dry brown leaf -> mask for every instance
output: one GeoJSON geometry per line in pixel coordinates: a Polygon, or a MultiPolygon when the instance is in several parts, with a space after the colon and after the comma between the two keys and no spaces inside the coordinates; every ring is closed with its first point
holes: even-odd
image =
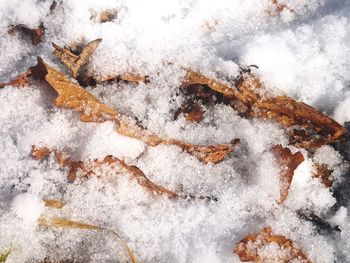
{"type": "Polygon", "coordinates": [[[177,140],[159,137],[158,135],[153,134],[131,122],[129,119],[122,116],[115,110],[107,106],[99,101],[90,93],[78,85],[73,83],[61,73],[52,68],[43,62],[44,61],[39,57],[37,65],[30,68],[32,78],[46,81],[59,95],[54,102],[56,106],[68,108],[83,113],[80,118],[82,121],[89,122],[101,122],[109,120],[113,120],[119,124],[118,131],[121,134],[130,137],[140,139],[150,146],[156,146],[160,144],[166,144],[179,146],[181,148],[185,151],[195,156],[201,161],[207,163],[217,163],[222,161],[229,153],[233,152],[239,141],[238,138],[229,144],[223,144],[207,146],[194,145],[177,140]]]}
{"type": "Polygon", "coordinates": [[[40,160],[47,156],[51,153],[51,150],[49,148],[45,147],[41,147],[39,148],[33,145],[32,146],[32,156],[34,160],[40,160]]]}
{"type": "Polygon", "coordinates": [[[246,107],[241,107],[246,115],[258,117],[264,119],[274,119],[286,127],[297,127],[291,133],[291,142],[300,147],[311,148],[318,147],[324,144],[338,140],[345,134],[345,129],[339,124],[327,116],[302,102],[298,102],[286,96],[281,96],[269,98],[262,97],[258,91],[262,88],[262,84],[258,78],[250,74],[242,74],[241,78],[236,79],[234,87],[211,79],[189,69],[183,84],[187,86],[198,84],[206,85],[213,90],[220,93],[228,99],[232,100],[231,105],[235,105],[234,101],[238,101],[246,107]]]}
{"type": "Polygon", "coordinates": [[[189,100],[184,103],[181,106],[175,113],[174,115],[174,119],[177,119],[182,112],[187,121],[192,122],[199,122],[203,119],[204,111],[201,106],[197,103],[191,100],[189,100]]]}
{"type": "Polygon", "coordinates": [[[301,152],[297,152],[293,154],[292,154],[290,149],[288,148],[284,148],[280,145],[275,145],[272,149],[281,168],[280,179],[281,188],[280,193],[280,198],[279,203],[283,203],[286,199],[288,195],[289,190],[294,174],[295,169],[304,161],[304,158],[301,152]]]}
{"type": "Polygon", "coordinates": [[[44,199],[43,202],[44,200],[44,204],[45,206],[54,208],[59,209],[63,208],[65,204],[58,200],[52,199],[44,199]]]}
{"type": "Polygon", "coordinates": [[[112,9],[108,10],[106,10],[101,12],[99,15],[99,22],[102,23],[108,22],[114,20],[117,16],[118,12],[116,10],[112,9]]]}
{"type": "Polygon", "coordinates": [[[226,156],[235,150],[235,148],[239,142],[239,139],[235,139],[229,144],[222,144],[206,146],[203,146],[186,143],[178,140],[172,139],[164,139],[156,135],[152,134],[138,126],[130,126],[130,123],[124,120],[121,120],[118,130],[119,133],[129,137],[136,138],[140,139],[150,146],[156,146],[162,144],[171,145],[175,145],[179,147],[185,151],[193,155],[202,162],[207,163],[211,163],[215,164],[220,162],[225,159],[226,156]]]}
{"type": "Polygon", "coordinates": [[[28,71],[19,75],[13,80],[10,81],[6,83],[0,83],[0,88],[2,88],[6,86],[11,86],[20,87],[25,86],[28,82],[28,75],[29,77],[31,73],[28,69],[28,71]]]}
{"type": "Polygon", "coordinates": [[[127,252],[130,258],[132,263],[137,263],[138,261],[134,253],[127,243],[121,236],[119,233],[112,229],[107,228],[89,224],[78,221],[75,221],[64,218],[56,217],[40,217],[37,223],[41,226],[51,227],[77,229],[95,230],[100,231],[106,231],[111,233],[117,237],[121,242],[123,246],[127,252]]]}
{"type": "Polygon", "coordinates": [[[279,3],[279,0],[271,0],[272,5],[274,9],[275,10],[279,13],[284,12],[282,11],[287,10],[291,12],[294,12],[294,10],[288,6],[289,5],[279,3]]]}
{"type": "Polygon", "coordinates": [[[234,247],[234,251],[239,257],[242,262],[254,262],[258,263],[267,262],[295,262],[292,260],[300,260],[297,262],[308,263],[312,263],[308,257],[292,240],[285,237],[281,235],[277,235],[273,233],[271,227],[265,227],[260,234],[252,234],[248,235],[243,239],[234,247]],[[276,254],[274,255],[265,251],[264,253],[263,249],[272,243],[274,243],[280,247],[281,253],[276,254]]]}
{"type": "MultiPolygon", "coordinates": [[[[109,166],[113,170],[115,174],[120,174],[121,169],[127,171],[132,177],[136,179],[139,184],[149,191],[153,193],[160,194],[164,194],[171,198],[175,198],[179,196],[176,193],[166,189],[165,188],[154,183],[148,179],[145,175],[142,170],[135,166],[127,165],[124,161],[110,155],[101,160],[95,159],[96,160],[78,161],[73,161],[64,154],[56,150],[49,150],[47,147],[37,148],[34,146],[32,151],[32,155],[35,160],[39,160],[52,153],[53,152],[57,160],[61,167],[67,167],[69,171],[68,172],[67,179],[72,182],[78,177],[88,177],[93,175],[100,176],[98,172],[99,168],[105,165],[109,166]],[[61,156],[66,156],[65,159],[61,156]]],[[[45,200],[45,204],[50,204],[54,207],[54,200],[45,200]]]]}
{"type": "Polygon", "coordinates": [[[79,71],[83,65],[85,65],[98,46],[102,39],[95,39],[87,44],[78,55],[73,53],[70,48],[66,47],[62,48],[57,45],[53,42],[52,44],[55,49],[56,50],[52,53],[55,55],[60,59],[63,64],[67,66],[67,68],[71,71],[72,77],[77,78],[79,71]]]}
{"type": "Polygon", "coordinates": [[[323,184],[327,187],[331,187],[333,183],[333,178],[331,175],[332,172],[326,164],[315,163],[314,166],[315,170],[314,175],[315,177],[320,179],[323,184]]]}
{"type": "Polygon", "coordinates": [[[20,24],[13,27],[7,32],[10,34],[12,34],[16,32],[20,32],[24,34],[25,35],[30,37],[32,41],[32,44],[35,45],[39,44],[41,41],[41,39],[45,33],[45,29],[43,23],[40,23],[39,27],[35,29],[32,29],[26,26],[27,25],[20,24]]]}
{"type": "Polygon", "coordinates": [[[80,117],[81,120],[87,122],[102,122],[108,120],[114,120],[119,113],[102,103],[98,100],[90,93],[88,91],[73,83],[61,73],[52,68],[43,62],[42,58],[38,58],[38,64],[35,66],[30,68],[32,78],[46,81],[59,95],[55,101],[55,106],[68,108],[83,113],[80,117]]]}

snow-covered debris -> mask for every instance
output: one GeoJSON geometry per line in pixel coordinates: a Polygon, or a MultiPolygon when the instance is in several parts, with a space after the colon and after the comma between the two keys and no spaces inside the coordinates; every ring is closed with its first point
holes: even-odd
{"type": "Polygon", "coordinates": [[[277,240],[258,245],[257,252],[264,259],[287,257],[296,262],[350,262],[349,244],[350,232],[348,181],[348,157],[341,154],[348,145],[345,129],[331,120],[331,116],[343,126],[350,121],[349,100],[350,88],[350,2],[343,0],[205,0],[149,1],[127,0],[114,1],[38,0],[15,1],[3,0],[0,4],[0,226],[0,255],[10,251],[5,262],[123,262],[131,260],[130,248],[139,262],[240,262],[240,257],[232,250],[246,236],[268,230],[267,238],[277,240]],[[181,109],[189,101],[201,109],[200,118],[192,122],[181,109]],[[295,115],[293,111],[306,109],[299,100],[318,110],[321,119],[295,115]],[[288,103],[265,111],[261,103],[272,98],[288,98],[288,103]],[[45,67],[35,73],[26,70],[37,63],[37,56],[55,71],[45,74],[45,67]],[[170,197],[144,187],[150,182],[176,194],[170,197]],[[319,165],[329,177],[331,187],[316,173],[319,165]],[[283,163],[276,154],[276,145],[288,153],[283,163]],[[29,30],[42,30],[34,46],[29,30]],[[207,82],[189,80],[189,72],[194,72],[207,82]],[[43,149],[42,158],[33,158],[33,149],[43,149]],[[92,41],[97,45],[87,54],[82,50],[92,41]],[[59,208],[45,203],[47,199],[59,202],[59,208]],[[228,94],[243,94],[241,100],[234,100],[228,94]],[[9,82],[25,72],[20,82],[9,82]],[[325,145],[344,136],[343,142],[325,145]],[[62,85],[70,88],[68,93],[61,92],[62,85]],[[286,250],[282,243],[287,240],[291,246],[286,250]],[[290,182],[282,178],[287,170],[290,182]],[[258,85],[245,85],[247,79],[258,85]],[[288,155],[298,157],[294,164],[288,155]],[[110,230],[116,231],[121,238],[111,234],[110,230]],[[45,224],[51,218],[57,223],[45,224]],[[286,198],[281,201],[281,189],[286,198]],[[334,125],[330,132],[327,125],[334,125]],[[62,222],[70,222],[71,228],[62,222]]]}

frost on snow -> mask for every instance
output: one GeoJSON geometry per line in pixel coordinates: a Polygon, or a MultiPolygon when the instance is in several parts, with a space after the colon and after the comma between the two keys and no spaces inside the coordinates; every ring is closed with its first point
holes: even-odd
{"type": "Polygon", "coordinates": [[[348,133],[350,117],[350,2],[345,0],[223,0],[143,1],[131,0],[109,1],[41,0],[11,1],[0,1],[0,136],[0,261],[13,262],[325,262],[350,262],[349,172],[350,140],[348,133]]]}

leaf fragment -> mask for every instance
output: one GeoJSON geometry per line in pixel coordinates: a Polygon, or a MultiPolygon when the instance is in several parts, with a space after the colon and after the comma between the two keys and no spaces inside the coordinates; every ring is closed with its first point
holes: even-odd
{"type": "Polygon", "coordinates": [[[180,114],[182,113],[186,119],[186,120],[190,122],[194,122],[198,123],[199,122],[203,119],[204,111],[201,106],[197,103],[191,100],[189,100],[182,104],[181,107],[175,112],[174,117],[174,119],[177,119],[180,114]]]}
{"type": "Polygon", "coordinates": [[[273,9],[279,13],[283,12],[283,11],[287,10],[291,12],[295,12],[294,11],[292,8],[285,4],[279,2],[279,0],[271,0],[271,2],[273,9]]]}
{"type": "Polygon", "coordinates": [[[14,79],[6,83],[0,83],[0,88],[2,88],[6,86],[10,86],[19,87],[25,86],[28,82],[28,75],[29,77],[31,73],[28,69],[28,71],[20,74],[14,79]]]}
{"type": "Polygon", "coordinates": [[[123,81],[135,83],[148,83],[149,81],[148,76],[144,76],[130,71],[122,74],[116,75],[108,75],[97,77],[95,80],[96,83],[102,83],[110,81],[123,81]]]}
{"type": "Polygon", "coordinates": [[[115,236],[116,236],[123,246],[127,252],[130,258],[132,263],[137,263],[138,261],[134,253],[127,243],[121,236],[118,232],[112,229],[107,228],[94,225],[85,223],[79,221],[75,221],[64,218],[56,217],[45,217],[43,216],[38,219],[38,223],[40,226],[53,227],[59,228],[78,229],[92,230],[101,231],[105,231],[111,233],[115,236]]]}
{"type": "Polygon", "coordinates": [[[275,145],[272,150],[276,157],[277,161],[281,167],[280,178],[281,189],[280,192],[280,198],[279,203],[283,203],[286,199],[288,195],[289,190],[294,174],[295,169],[301,164],[304,160],[303,154],[299,151],[293,154],[292,154],[290,149],[286,147],[284,148],[279,144],[280,145],[275,145]]]}
{"type": "MultiPolygon", "coordinates": [[[[68,168],[68,173],[67,178],[70,182],[74,181],[78,177],[85,177],[87,178],[93,175],[101,176],[101,172],[100,168],[104,166],[108,166],[110,171],[116,175],[121,174],[122,169],[127,172],[143,187],[152,193],[159,194],[163,194],[171,198],[175,198],[179,195],[167,189],[154,183],[148,179],[142,170],[135,166],[128,165],[124,161],[117,158],[111,155],[109,155],[102,159],[98,159],[82,161],[74,161],[70,159],[67,155],[60,152],[56,150],[50,150],[46,147],[40,148],[33,147],[32,155],[34,159],[39,160],[50,154],[54,152],[56,159],[62,168],[63,167],[68,168]],[[38,154],[36,153],[42,149],[45,149],[45,154],[38,154]],[[65,156],[64,158],[61,156],[65,156]]],[[[44,201],[46,206],[60,208],[64,206],[64,204],[57,200],[45,199],[44,201]]]]}
{"type": "Polygon", "coordinates": [[[324,186],[329,187],[331,187],[333,183],[332,170],[330,170],[328,165],[326,164],[315,163],[314,166],[315,170],[313,175],[317,178],[319,178],[324,185],[324,186]]]}
{"type": "Polygon", "coordinates": [[[59,209],[63,208],[65,205],[65,204],[58,200],[52,199],[44,199],[43,202],[44,200],[44,204],[45,206],[54,208],[59,209]]]}
{"type": "Polygon", "coordinates": [[[34,160],[40,160],[47,156],[51,153],[51,150],[49,148],[45,147],[37,147],[34,145],[32,145],[32,156],[34,160]]]}
{"type": "Polygon", "coordinates": [[[254,262],[258,263],[265,262],[294,262],[294,260],[298,260],[298,262],[305,263],[312,263],[306,254],[290,239],[282,235],[275,235],[270,227],[265,227],[260,234],[249,234],[243,239],[234,247],[234,251],[239,257],[242,262],[254,262]],[[278,246],[280,251],[274,254],[263,249],[268,249],[268,246],[274,244],[278,246]]]}
{"type": "Polygon", "coordinates": [[[43,23],[40,23],[39,27],[35,29],[32,29],[23,24],[20,24],[12,27],[8,32],[10,34],[12,34],[16,32],[20,32],[27,36],[28,36],[31,38],[32,42],[33,45],[37,45],[41,42],[41,38],[43,37],[45,33],[45,29],[43,23]]]}
{"type": "Polygon", "coordinates": [[[280,96],[274,97],[264,89],[265,94],[261,96],[263,85],[260,80],[255,76],[249,73],[241,73],[240,77],[234,80],[234,85],[228,84],[215,80],[210,79],[199,73],[189,69],[182,85],[189,87],[196,84],[206,85],[211,89],[222,94],[226,98],[232,100],[231,105],[235,105],[235,101],[238,101],[245,106],[240,108],[246,111],[243,113],[248,116],[257,117],[263,119],[274,119],[290,130],[291,134],[291,142],[299,147],[312,148],[319,147],[325,144],[339,140],[345,133],[345,129],[339,124],[327,116],[304,103],[296,101],[286,96],[280,96]]]}
{"type": "Polygon", "coordinates": [[[102,39],[95,39],[87,44],[78,55],[73,53],[70,48],[66,47],[62,48],[53,42],[52,44],[55,49],[56,50],[52,53],[57,56],[65,66],[69,69],[71,73],[74,78],[77,78],[79,71],[83,65],[85,65],[98,46],[102,39]]]}

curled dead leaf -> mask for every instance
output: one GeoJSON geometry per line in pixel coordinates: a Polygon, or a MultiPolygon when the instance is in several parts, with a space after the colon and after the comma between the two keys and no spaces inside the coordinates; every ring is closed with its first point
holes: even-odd
{"type": "MultiPolygon", "coordinates": [[[[100,168],[106,166],[110,169],[107,170],[111,173],[118,175],[124,170],[134,178],[136,179],[139,184],[149,191],[153,193],[160,194],[164,194],[171,198],[175,198],[179,196],[176,193],[154,183],[148,179],[142,170],[135,166],[128,165],[122,160],[110,155],[107,156],[101,160],[97,159],[93,160],[81,161],[74,161],[70,159],[67,155],[60,152],[56,150],[51,150],[46,147],[38,148],[34,146],[32,151],[32,155],[35,160],[39,160],[52,153],[54,153],[57,161],[61,167],[65,167],[68,168],[68,172],[67,179],[72,182],[78,177],[89,177],[93,175],[101,176],[101,172],[100,168]],[[61,156],[65,156],[64,158],[61,156]]],[[[62,205],[54,200],[46,199],[44,201],[46,206],[59,206],[62,205]]]]}
{"type": "Polygon", "coordinates": [[[175,139],[163,138],[144,129],[136,124],[131,122],[130,119],[123,116],[113,109],[102,103],[90,93],[78,85],[73,83],[61,73],[44,63],[39,57],[37,65],[30,68],[31,75],[34,79],[45,80],[59,95],[55,101],[55,106],[69,108],[82,113],[80,120],[87,122],[103,122],[108,120],[115,121],[119,126],[117,130],[120,134],[130,137],[140,139],[150,146],[156,146],[160,144],[164,144],[175,145],[181,148],[185,151],[195,156],[204,163],[216,163],[220,162],[230,153],[234,150],[239,141],[238,139],[233,140],[230,144],[224,144],[205,146],[190,144],[175,139]]]}
{"type": "Polygon", "coordinates": [[[156,146],[162,144],[171,145],[175,145],[179,147],[183,150],[193,155],[202,162],[207,163],[211,163],[215,164],[220,162],[226,158],[226,156],[235,150],[235,148],[239,142],[239,139],[235,139],[229,144],[223,144],[204,146],[191,144],[183,142],[179,140],[171,139],[165,139],[160,137],[145,130],[140,127],[132,125],[125,119],[121,119],[118,131],[119,133],[129,137],[136,138],[140,139],[150,146],[156,146]]]}
{"type": "Polygon", "coordinates": [[[26,26],[27,25],[20,24],[12,27],[8,32],[10,34],[12,34],[16,32],[20,32],[27,36],[28,36],[31,38],[32,42],[33,45],[37,45],[41,42],[41,38],[43,37],[45,33],[45,29],[43,23],[40,23],[39,27],[35,29],[32,29],[26,26]]]}
{"type": "Polygon", "coordinates": [[[286,199],[288,195],[289,190],[294,174],[295,169],[304,161],[304,158],[301,152],[297,152],[293,154],[292,154],[290,149],[288,148],[283,148],[282,145],[275,145],[272,149],[273,153],[274,153],[281,170],[280,175],[280,185],[281,183],[280,198],[279,203],[283,203],[286,199]]]}
{"type": "MultiPolygon", "coordinates": [[[[208,86],[211,89],[220,93],[228,99],[232,100],[231,106],[237,105],[236,100],[245,107],[240,106],[240,111],[244,110],[244,115],[258,117],[262,119],[273,119],[277,121],[287,128],[292,128],[291,133],[291,142],[299,147],[312,148],[319,147],[324,144],[333,142],[339,140],[345,133],[345,129],[339,124],[327,116],[311,107],[301,102],[296,101],[288,97],[284,96],[271,97],[269,94],[262,96],[260,91],[264,87],[259,79],[251,74],[242,73],[240,77],[233,81],[233,86],[219,81],[210,79],[197,72],[189,70],[183,83],[184,87],[199,84],[208,86]]],[[[264,90],[265,94],[269,92],[264,90]]]]}
{"type": "Polygon", "coordinates": [[[243,239],[234,247],[234,251],[239,257],[242,262],[254,262],[258,263],[265,262],[294,262],[295,259],[297,262],[306,263],[312,263],[306,254],[291,240],[282,235],[277,235],[273,233],[270,227],[264,228],[260,234],[252,234],[248,235],[243,239]],[[268,245],[275,244],[279,247],[279,251],[276,253],[272,253],[264,250],[265,248],[268,249],[268,245]]]}
{"type": "Polygon", "coordinates": [[[114,120],[119,113],[102,103],[86,90],[73,83],[61,73],[52,68],[43,62],[42,58],[38,58],[38,62],[36,66],[30,68],[31,75],[34,79],[45,80],[59,95],[55,101],[55,106],[68,108],[83,113],[80,118],[82,121],[89,122],[102,122],[108,120],[114,120]]]}
{"type": "Polygon", "coordinates": [[[69,69],[71,73],[74,78],[77,78],[79,71],[83,65],[85,65],[98,46],[102,39],[95,39],[87,44],[85,47],[83,47],[79,54],[76,54],[72,52],[71,48],[67,47],[62,48],[57,45],[53,42],[52,44],[55,49],[56,50],[52,53],[57,56],[65,66],[69,69]]]}

